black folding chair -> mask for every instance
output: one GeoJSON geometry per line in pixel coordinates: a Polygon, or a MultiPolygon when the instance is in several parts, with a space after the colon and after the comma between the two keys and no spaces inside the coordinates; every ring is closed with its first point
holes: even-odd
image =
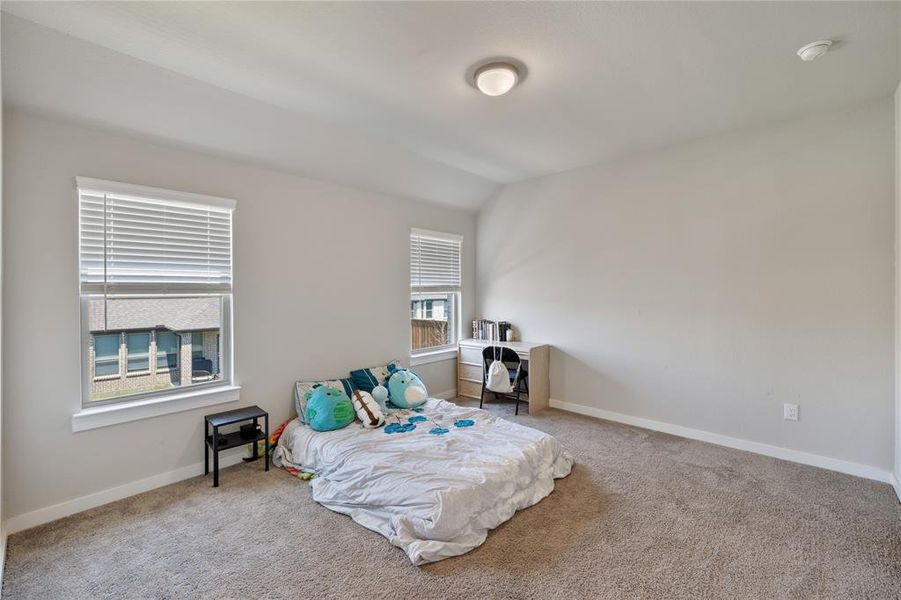
{"type": "Polygon", "coordinates": [[[521,391],[522,361],[516,352],[509,348],[505,347],[488,346],[482,350],[483,364],[483,373],[482,388],[480,396],[480,408],[482,408],[486,391],[492,391],[487,389],[487,384],[488,372],[491,365],[495,360],[499,360],[505,364],[510,379],[511,385],[515,393],[509,394],[501,394],[493,392],[496,400],[501,396],[516,400],[515,414],[518,415],[519,404],[521,401],[521,391]]]}

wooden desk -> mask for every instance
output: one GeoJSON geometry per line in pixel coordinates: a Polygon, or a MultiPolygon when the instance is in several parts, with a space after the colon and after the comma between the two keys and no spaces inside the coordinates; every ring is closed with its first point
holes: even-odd
{"type": "Polygon", "coordinates": [[[529,393],[528,398],[529,414],[533,414],[549,406],[549,345],[526,342],[505,342],[469,339],[464,339],[458,343],[458,382],[457,395],[480,399],[483,379],[484,363],[481,350],[490,345],[508,347],[515,351],[523,361],[527,361],[529,393]]]}

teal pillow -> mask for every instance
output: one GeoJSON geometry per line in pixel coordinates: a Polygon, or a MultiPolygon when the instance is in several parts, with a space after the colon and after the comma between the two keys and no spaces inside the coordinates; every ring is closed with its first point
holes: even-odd
{"type": "Polygon", "coordinates": [[[350,377],[356,389],[367,392],[371,394],[373,389],[377,386],[385,384],[392,369],[390,368],[399,369],[401,368],[400,362],[395,360],[385,366],[376,366],[368,368],[355,370],[350,372],[350,377]]]}
{"type": "Polygon", "coordinates": [[[307,397],[305,417],[311,428],[317,431],[329,431],[343,428],[353,422],[356,414],[350,399],[342,390],[327,386],[316,386],[312,391],[307,393],[307,397]]]}

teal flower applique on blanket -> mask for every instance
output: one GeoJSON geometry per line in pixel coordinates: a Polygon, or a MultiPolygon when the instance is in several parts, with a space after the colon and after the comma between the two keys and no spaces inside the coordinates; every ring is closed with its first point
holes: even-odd
{"type": "Polygon", "coordinates": [[[414,430],[416,427],[416,425],[411,423],[406,424],[396,423],[392,423],[385,426],[384,430],[386,434],[403,433],[414,430]]]}

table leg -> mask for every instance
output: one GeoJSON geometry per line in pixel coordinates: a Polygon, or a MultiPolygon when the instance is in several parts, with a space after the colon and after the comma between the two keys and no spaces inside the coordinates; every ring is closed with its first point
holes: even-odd
{"type": "Polygon", "coordinates": [[[265,427],[265,471],[269,471],[269,419],[268,414],[264,417],[265,427]]]}
{"type": "MultiPolygon", "coordinates": [[[[252,453],[252,459],[255,460],[259,458],[258,453],[258,444],[256,439],[253,444],[252,453]]],[[[258,418],[254,417],[253,420],[254,430],[256,431],[258,424],[258,418]]]]}
{"type": "Polygon", "coordinates": [[[214,488],[219,486],[219,436],[218,427],[214,426],[213,431],[213,486],[214,488]]]}
{"type": "Polygon", "coordinates": [[[205,476],[209,474],[209,447],[206,438],[208,429],[208,425],[205,421],[204,426],[203,438],[204,458],[204,474],[205,476]]]}

